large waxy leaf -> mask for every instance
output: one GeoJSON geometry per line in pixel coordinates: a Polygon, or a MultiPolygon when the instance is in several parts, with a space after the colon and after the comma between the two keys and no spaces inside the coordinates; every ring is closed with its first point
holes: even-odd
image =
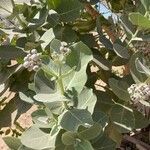
{"type": "Polygon", "coordinates": [[[122,133],[132,131],[133,129],[142,128],[148,125],[149,123],[149,121],[145,118],[144,117],[141,113],[138,112],[133,110],[127,106],[119,104],[117,104],[113,106],[110,112],[110,117],[113,122],[117,127],[117,130],[122,133]]]}
{"type": "Polygon", "coordinates": [[[129,101],[130,100],[130,96],[128,92],[127,93],[127,89],[129,86],[126,82],[117,80],[113,78],[111,78],[110,77],[109,82],[110,87],[115,94],[121,99],[125,101],[129,101]]]}
{"type": "Polygon", "coordinates": [[[86,72],[87,64],[93,59],[92,54],[90,50],[84,43],[80,42],[79,42],[75,44],[71,47],[71,53],[67,56],[66,61],[67,65],[68,65],[72,68],[76,66],[76,71],[73,71],[69,76],[69,77],[63,79],[65,87],[68,90],[72,90],[73,87],[79,94],[81,92],[86,82],[87,78],[86,72]],[[69,79],[71,80],[68,80],[69,79]]]}
{"type": "Polygon", "coordinates": [[[21,139],[22,144],[30,148],[40,150],[48,148],[51,149],[49,148],[54,148],[55,146],[56,134],[53,136],[52,136],[49,134],[47,134],[45,133],[35,126],[33,126],[27,130],[22,134],[21,139]]]}
{"type": "Polygon", "coordinates": [[[86,140],[79,142],[78,142],[75,147],[75,150],[94,150],[94,149],[89,141],[84,141],[86,140]]]}
{"type": "Polygon", "coordinates": [[[13,11],[13,7],[11,1],[12,0],[0,0],[0,14],[1,14],[5,17],[10,16],[13,11]]]}
{"type": "Polygon", "coordinates": [[[123,15],[125,14],[121,15],[120,19],[122,24],[126,30],[126,31],[132,35],[134,32],[135,34],[135,29],[133,24],[129,21],[128,15],[123,15]]]}
{"type": "Polygon", "coordinates": [[[62,101],[61,102],[57,102],[45,103],[46,107],[51,111],[51,113],[58,115],[62,114],[64,110],[63,104],[62,101]]]}
{"type": "Polygon", "coordinates": [[[32,32],[38,28],[38,27],[42,26],[45,22],[47,18],[48,14],[48,10],[46,8],[42,8],[36,15],[31,22],[27,28],[28,32],[30,32],[28,31],[32,32]]]}
{"type": "Polygon", "coordinates": [[[68,131],[69,132],[65,132],[62,136],[62,142],[66,145],[74,145],[74,144],[76,140],[76,136],[77,138],[76,133],[68,131]]]}
{"type": "Polygon", "coordinates": [[[26,102],[33,104],[35,101],[33,98],[33,95],[36,94],[32,91],[28,91],[26,92],[19,92],[19,95],[20,99],[26,102]]]}
{"type": "Polygon", "coordinates": [[[149,19],[145,17],[141,14],[138,12],[134,13],[130,13],[129,16],[130,21],[135,25],[136,25],[143,28],[150,28],[150,20],[149,19]]]}
{"type": "Polygon", "coordinates": [[[69,110],[62,115],[64,116],[61,116],[60,120],[60,124],[65,130],[72,131],[74,132],[78,130],[78,127],[82,125],[83,126],[87,126],[87,125],[89,126],[93,124],[93,122],[90,112],[86,111],[88,110],[78,109],[72,109],[70,110],[69,110]]]}
{"type": "Polygon", "coordinates": [[[3,59],[9,59],[7,60],[11,59],[15,59],[21,57],[25,57],[26,55],[26,53],[20,49],[15,47],[16,46],[3,45],[5,46],[0,46],[0,58],[3,59]]]}
{"type": "Polygon", "coordinates": [[[40,39],[43,43],[41,45],[44,50],[45,48],[52,40],[53,38],[54,40],[55,36],[52,28],[51,28],[45,32],[40,39]]]}
{"type": "Polygon", "coordinates": [[[130,71],[133,78],[136,83],[139,83],[143,82],[147,79],[147,75],[144,74],[138,71],[138,70],[135,63],[136,59],[140,57],[141,56],[140,53],[136,52],[138,53],[133,54],[130,61],[130,71]]]}
{"type": "Polygon", "coordinates": [[[32,118],[36,126],[40,128],[52,128],[55,124],[56,123],[54,119],[53,120],[52,116],[48,116],[46,112],[44,111],[46,110],[38,110],[32,113],[32,118]]]}
{"type": "Polygon", "coordinates": [[[42,70],[39,70],[35,75],[34,79],[35,89],[36,93],[40,93],[41,95],[41,93],[46,94],[54,93],[56,92],[56,88],[55,81],[51,81],[52,76],[51,76],[42,70]]]}
{"type": "Polygon", "coordinates": [[[144,73],[148,76],[150,76],[150,68],[149,70],[148,66],[144,66],[144,64],[142,64],[142,62],[137,58],[135,61],[136,67],[139,72],[144,73]]]}
{"type": "Polygon", "coordinates": [[[113,46],[114,50],[119,57],[123,58],[128,59],[130,55],[129,56],[128,49],[127,48],[122,46],[122,45],[117,44],[119,43],[115,43],[113,46]]]}
{"type": "Polygon", "coordinates": [[[77,0],[61,0],[60,4],[59,5],[56,9],[56,10],[60,16],[60,19],[65,22],[67,22],[72,21],[79,17],[80,13],[80,11],[83,7],[81,3],[77,0]]]}
{"type": "Polygon", "coordinates": [[[95,148],[94,146],[94,148],[98,150],[115,150],[116,148],[116,143],[104,134],[100,136],[96,143],[94,143],[95,148]]]}
{"type": "Polygon", "coordinates": [[[140,0],[143,5],[144,6],[146,11],[149,11],[150,7],[150,1],[148,0],[140,0]]]}
{"type": "Polygon", "coordinates": [[[56,9],[60,4],[61,0],[46,0],[46,1],[48,5],[49,9],[56,9]]]}
{"type": "Polygon", "coordinates": [[[98,123],[96,123],[91,127],[78,133],[78,137],[80,137],[82,139],[91,140],[95,138],[100,135],[101,131],[102,133],[102,128],[100,124],[98,123]]]}
{"type": "Polygon", "coordinates": [[[109,69],[110,71],[111,65],[106,59],[99,55],[95,55],[93,59],[93,62],[97,64],[98,66],[104,70],[108,71],[109,69]]]}
{"type": "Polygon", "coordinates": [[[67,100],[64,96],[59,93],[61,92],[55,92],[57,93],[45,94],[36,94],[34,97],[34,99],[38,101],[38,102],[49,103],[53,102],[66,101],[67,100]]]}
{"type": "Polygon", "coordinates": [[[103,56],[100,52],[99,50],[93,49],[92,51],[93,53],[93,58],[94,56],[93,61],[93,62],[97,64],[101,69],[102,67],[102,69],[107,71],[111,69],[111,63],[104,57],[103,56]]]}
{"type": "Polygon", "coordinates": [[[48,14],[47,21],[50,25],[50,27],[55,27],[59,22],[59,18],[60,18],[59,14],[55,11],[54,10],[50,10],[48,14]]]}
{"type": "Polygon", "coordinates": [[[58,39],[53,39],[50,44],[50,50],[53,52],[59,52],[60,50],[61,45],[61,41],[57,40],[58,39]]]}
{"type": "MultiPolygon", "coordinates": [[[[67,65],[65,64],[57,64],[56,62],[50,61],[47,65],[43,65],[42,68],[44,71],[45,72],[50,75],[56,77],[56,81],[58,76],[59,78],[60,68],[61,70],[61,74],[64,87],[67,90],[72,90],[73,88],[79,93],[81,92],[86,82],[87,78],[86,71],[87,65],[92,58],[91,52],[89,48],[84,44],[81,42],[78,43],[72,46],[72,52],[67,56],[67,60],[66,61],[67,65]]],[[[53,47],[53,49],[57,48],[52,45],[53,47]]],[[[53,41],[52,44],[54,44],[53,41]]],[[[55,41],[56,43],[56,40],[55,41]]]]}
{"type": "Polygon", "coordinates": [[[113,123],[109,123],[107,127],[106,126],[106,130],[105,130],[110,139],[111,139],[117,143],[119,146],[121,144],[122,138],[122,134],[118,131],[116,125],[115,127],[113,123]]]}
{"type": "Polygon", "coordinates": [[[111,95],[105,92],[100,91],[100,92],[97,93],[97,99],[98,97],[96,106],[95,110],[99,110],[107,114],[108,114],[111,109],[114,105],[114,101],[113,103],[111,95]]]}
{"type": "Polygon", "coordinates": [[[109,119],[107,114],[102,112],[103,111],[95,110],[92,117],[94,122],[98,123],[103,127],[101,128],[105,128],[108,123],[109,119]]]}
{"type": "Polygon", "coordinates": [[[78,102],[77,107],[79,109],[87,109],[92,115],[94,110],[94,109],[97,99],[95,95],[92,90],[93,89],[89,89],[85,88],[80,94],[78,98],[78,102]]]}
{"type": "Polygon", "coordinates": [[[68,43],[71,43],[76,41],[77,39],[77,35],[75,31],[69,26],[62,26],[58,25],[54,28],[53,29],[55,36],[55,38],[61,40],[59,41],[64,41],[68,43]]]}

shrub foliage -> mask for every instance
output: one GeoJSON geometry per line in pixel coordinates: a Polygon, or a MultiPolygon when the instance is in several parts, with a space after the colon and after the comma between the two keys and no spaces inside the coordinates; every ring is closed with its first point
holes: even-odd
{"type": "Polygon", "coordinates": [[[0,27],[0,90],[1,95],[0,104],[5,100],[2,96],[8,88],[16,93],[19,99],[38,107],[32,114],[33,125],[24,131],[20,137],[4,137],[5,141],[11,149],[22,150],[80,150],[93,150],[95,149],[112,150],[120,145],[124,134],[133,132],[137,129],[146,128],[149,124],[149,113],[146,113],[150,106],[150,71],[149,67],[150,51],[148,45],[149,41],[150,17],[149,11],[150,5],[150,0],[121,0],[117,1],[113,0],[105,0],[100,2],[103,5],[108,8],[112,15],[107,19],[99,11],[99,0],[21,0],[0,0],[0,13],[3,15],[0,27]],[[121,66],[125,68],[122,74],[114,69],[121,66]],[[93,71],[94,66],[97,70],[93,71]],[[97,82],[100,85],[96,86],[97,82]]]}

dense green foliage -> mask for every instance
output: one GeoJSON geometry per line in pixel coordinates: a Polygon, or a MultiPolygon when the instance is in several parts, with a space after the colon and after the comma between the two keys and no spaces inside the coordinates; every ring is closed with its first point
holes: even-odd
{"type": "MultiPolygon", "coordinates": [[[[21,2],[12,0],[0,0],[0,12],[12,23],[9,27],[3,22],[0,26],[0,35],[1,39],[0,52],[0,96],[9,88],[17,93],[21,100],[33,105],[37,105],[37,110],[32,113],[33,124],[30,128],[23,132],[20,137],[4,137],[5,141],[11,149],[20,150],[95,150],[101,149],[106,150],[113,150],[120,145],[123,134],[143,128],[149,125],[149,115],[138,109],[136,104],[145,109],[150,108],[150,94],[145,98],[141,97],[135,101],[129,91],[129,87],[134,84],[138,85],[143,84],[150,85],[150,73],[149,62],[150,54],[149,47],[142,50],[136,45],[143,43],[148,43],[150,35],[148,31],[150,28],[150,4],[149,0],[134,1],[128,0],[106,0],[105,3],[109,8],[118,18],[116,22],[112,18],[106,19],[98,12],[96,5],[99,0],[91,0],[91,3],[84,0],[35,0],[27,1],[25,0],[21,2]],[[127,73],[122,74],[118,74],[113,70],[113,66],[125,66],[127,73]],[[98,80],[105,82],[106,86],[100,85],[102,89],[98,90],[95,86],[95,82],[98,80]],[[96,66],[100,69],[96,72],[91,71],[91,66],[96,66]],[[16,64],[11,66],[11,60],[15,60],[16,64]]],[[[1,96],[0,103],[4,102],[1,96]]]]}

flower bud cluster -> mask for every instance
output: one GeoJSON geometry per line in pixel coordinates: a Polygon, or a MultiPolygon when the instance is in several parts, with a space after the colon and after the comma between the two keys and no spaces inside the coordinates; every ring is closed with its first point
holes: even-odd
{"type": "Polygon", "coordinates": [[[24,61],[23,66],[29,70],[27,71],[36,71],[40,68],[41,62],[41,58],[40,60],[41,53],[37,53],[37,51],[38,50],[34,49],[32,50],[31,50],[29,54],[24,58],[24,61]]]}
{"type": "Polygon", "coordinates": [[[128,88],[128,92],[130,95],[130,96],[132,103],[134,103],[135,104],[140,102],[140,100],[149,101],[150,99],[150,85],[149,85],[145,83],[140,83],[142,84],[133,84],[128,88]]]}
{"type": "Polygon", "coordinates": [[[69,45],[65,42],[61,42],[60,52],[65,53],[69,52],[70,50],[67,46],[69,45]]]}
{"type": "Polygon", "coordinates": [[[59,52],[55,52],[55,51],[51,54],[53,55],[51,55],[54,60],[59,60],[60,61],[64,60],[65,57],[64,56],[70,52],[70,48],[69,50],[68,45],[66,42],[61,42],[61,45],[59,49],[59,52]]]}

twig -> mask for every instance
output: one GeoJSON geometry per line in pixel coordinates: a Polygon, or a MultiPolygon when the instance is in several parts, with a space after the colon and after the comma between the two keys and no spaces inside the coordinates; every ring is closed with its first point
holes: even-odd
{"type": "Polygon", "coordinates": [[[123,139],[127,140],[127,141],[131,142],[136,145],[138,145],[138,148],[140,148],[140,150],[150,150],[150,145],[147,144],[135,138],[128,135],[124,135],[123,139]]]}

